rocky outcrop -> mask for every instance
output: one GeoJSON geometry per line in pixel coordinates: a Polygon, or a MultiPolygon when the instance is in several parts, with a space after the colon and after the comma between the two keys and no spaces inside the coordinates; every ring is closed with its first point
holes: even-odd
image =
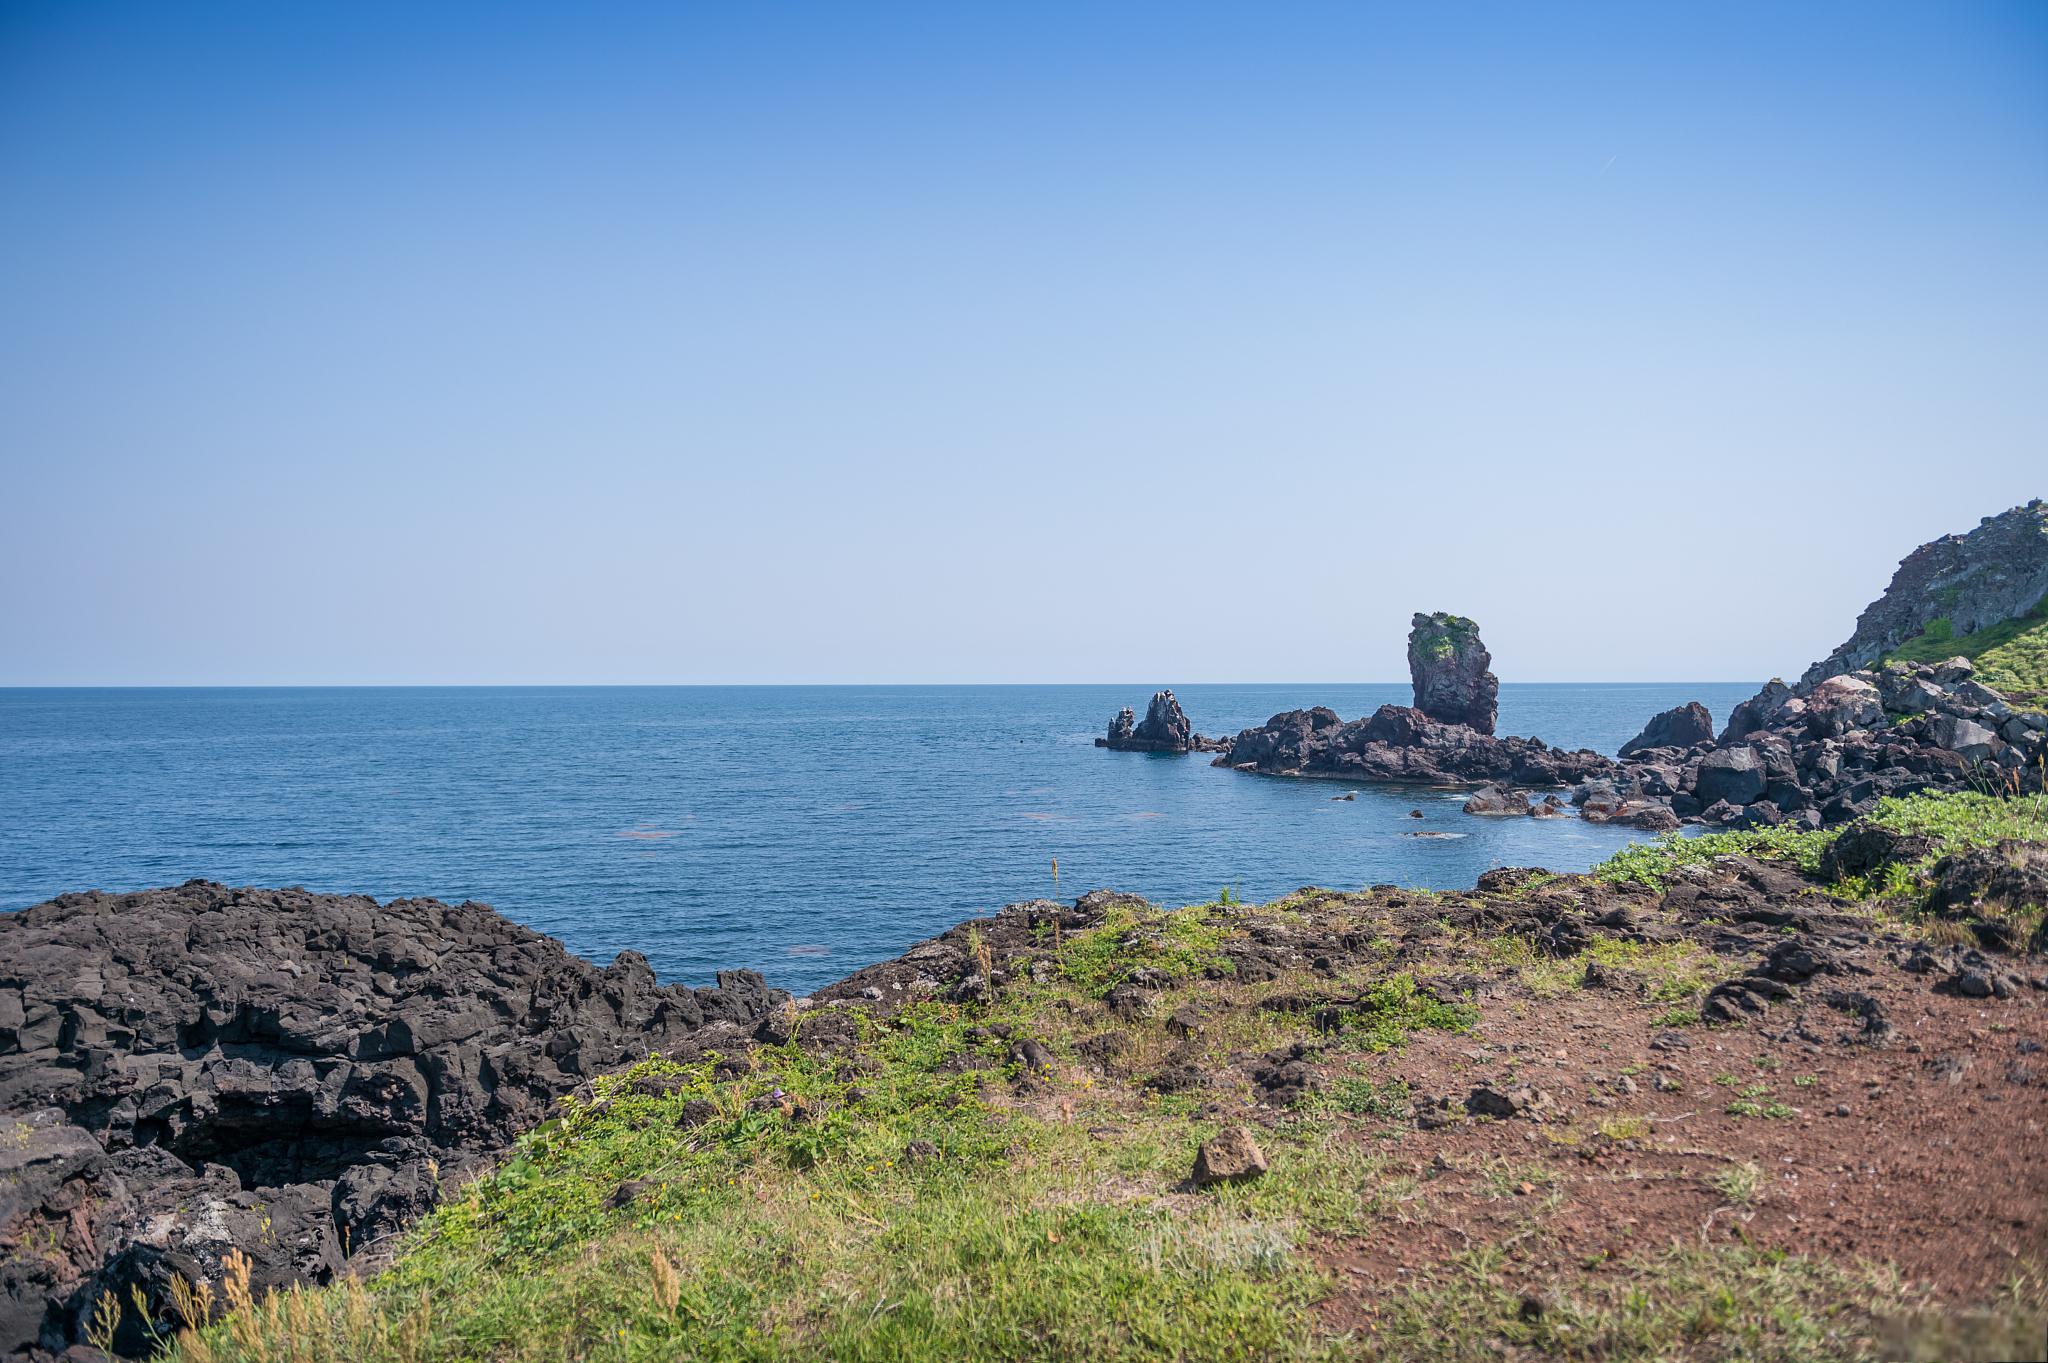
{"type": "Polygon", "coordinates": [[[1793,824],[1813,828],[1841,823],[1869,812],[1883,796],[1993,784],[2039,789],[2039,761],[2048,747],[2048,717],[2012,706],[2002,695],[1974,680],[1969,662],[1959,658],[1937,664],[1897,665],[1821,679],[1801,694],[1775,679],[1737,708],[1717,744],[1631,746],[1615,774],[1574,794],[1590,818],[1604,804],[1662,804],[1680,821],[1713,825],[1793,824]]]}
{"type": "Polygon", "coordinates": [[[1966,534],[1945,536],[1918,547],[1901,562],[1885,592],[1863,611],[1850,638],[1804,673],[1798,687],[1803,692],[1828,679],[1871,666],[1893,650],[1926,634],[1931,625],[1958,638],[2010,619],[2023,616],[2048,597],[2048,502],[2037,499],[1985,520],[1966,534]]]}
{"type": "Polygon", "coordinates": [[[1258,728],[1243,731],[1230,742],[1216,763],[1263,774],[1444,785],[1494,783],[1512,786],[1561,786],[1609,772],[1615,764],[1597,753],[1554,749],[1535,738],[1493,737],[1465,725],[1442,723],[1414,708],[1389,705],[1365,719],[1345,723],[1328,707],[1283,712],[1258,728]]]}
{"type": "MultiPolygon", "coordinates": [[[[254,1286],[326,1280],[349,1258],[418,1216],[472,1163],[549,1115],[555,1100],[596,1074],[658,1051],[678,1056],[739,1045],[789,997],[749,971],[722,973],[715,989],[662,986],[637,952],[600,969],[479,904],[375,900],[196,883],[132,895],[74,894],[0,918],[0,1110],[12,1114],[18,1137],[0,1155],[0,1355],[70,1344],[103,1291],[127,1301],[132,1286],[165,1311],[172,1274],[218,1281],[222,1256],[235,1246],[254,1257],[254,1286]]],[[[142,1352],[141,1317],[130,1310],[128,1348],[142,1352]]]]}
{"type": "Polygon", "coordinates": [[[1127,706],[1111,721],[1106,737],[1096,739],[1096,746],[1121,751],[1182,753],[1221,746],[1193,732],[1191,723],[1171,690],[1161,690],[1152,696],[1144,720],[1135,722],[1134,711],[1127,706]]]}
{"type": "Polygon", "coordinates": [[[1470,619],[1441,612],[1414,614],[1406,652],[1414,691],[1414,708],[1432,719],[1446,724],[1463,725],[1484,736],[1494,734],[1497,716],[1498,680],[1489,669],[1491,658],[1479,636],[1478,626],[1470,619]]]}
{"type": "Polygon", "coordinates": [[[1685,705],[1668,710],[1652,718],[1642,732],[1621,747],[1619,754],[1623,759],[1647,748],[1690,747],[1704,743],[1712,743],[1714,736],[1710,711],[1698,702],[1689,702],[1685,705]]]}

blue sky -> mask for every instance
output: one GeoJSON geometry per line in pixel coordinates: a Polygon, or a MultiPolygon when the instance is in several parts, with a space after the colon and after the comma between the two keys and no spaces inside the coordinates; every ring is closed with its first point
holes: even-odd
{"type": "Polygon", "coordinates": [[[0,683],[1191,681],[1399,678],[1408,614],[1446,608],[1478,617],[1506,680],[1743,679],[1797,671],[1838,642],[1907,550],[2048,490],[2048,8],[2039,5],[1201,6],[86,5],[5,0],[0,41],[0,683]]]}

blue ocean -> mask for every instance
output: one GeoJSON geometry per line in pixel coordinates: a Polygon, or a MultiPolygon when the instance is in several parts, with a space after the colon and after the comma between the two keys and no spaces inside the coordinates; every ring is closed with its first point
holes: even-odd
{"type": "MultiPolygon", "coordinates": [[[[234,883],[484,902],[602,963],[626,947],[644,952],[664,979],[706,984],[716,969],[750,966],[800,994],[1003,902],[1112,886],[1170,904],[1209,900],[1225,887],[1254,900],[1308,885],[1462,887],[1494,865],[1587,868],[1633,835],[1577,821],[1467,818],[1453,792],[1362,787],[1268,778],[1211,767],[1209,757],[1110,753],[1092,745],[1118,707],[1144,708],[1149,686],[1017,687],[447,688],[0,690],[0,909],[15,910],[73,889],[127,890],[203,877],[234,883]]],[[[1721,720],[1753,684],[1506,684],[1500,694],[1500,730],[1612,753],[1654,712],[1697,698],[1721,720]]],[[[1199,732],[1228,735],[1288,708],[1325,703],[1348,719],[1411,698],[1407,685],[1193,685],[1176,690],[1199,732]]]]}

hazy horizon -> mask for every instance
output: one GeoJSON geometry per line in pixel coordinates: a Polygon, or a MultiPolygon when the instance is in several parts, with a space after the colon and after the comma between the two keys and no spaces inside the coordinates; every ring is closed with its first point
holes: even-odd
{"type": "Polygon", "coordinates": [[[1400,678],[1410,613],[1443,608],[1476,618],[1507,681],[1793,676],[1840,643],[1910,549],[2048,491],[2048,6],[1397,6],[835,7],[75,5],[33,2],[0,13],[0,684],[1076,684],[1139,676],[1146,688],[1289,674],[1400,678]]]}

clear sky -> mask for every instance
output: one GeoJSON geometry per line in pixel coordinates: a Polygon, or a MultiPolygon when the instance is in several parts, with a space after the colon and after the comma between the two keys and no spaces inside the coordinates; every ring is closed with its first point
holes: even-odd
{"type": "Polygon", "coordinates": [[[1478,617],[1506,680],[1744,679],[1795,672],[1836,644],[1913,545],[2048,491],[2048,5],[2006,4],[1242,5],[180,4],[0,3],[0,683],[1395,680],[1410,612],[1445,608],[1478,617]]]}

